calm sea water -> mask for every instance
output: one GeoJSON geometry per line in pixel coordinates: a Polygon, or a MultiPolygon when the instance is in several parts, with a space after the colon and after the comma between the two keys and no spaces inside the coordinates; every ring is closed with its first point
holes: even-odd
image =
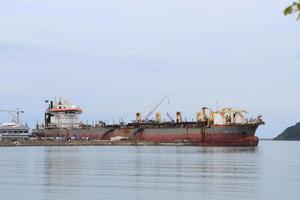
{"type": "Polygon", "coordinates": [[[262,141],[257,148],[223,147],[116,147],[109,146],[91,147],[20,147],[0,148],[0,195],[3,200],[17,199],[22,200],[55,200],[62,199],[67,200],[90,199],[147,199],[151,200],[158,199],[186,199],[190,200],[209,199],[226,199],[230,200],[241,199],[300,199],[300,142],[284,142],[262,141]]]}

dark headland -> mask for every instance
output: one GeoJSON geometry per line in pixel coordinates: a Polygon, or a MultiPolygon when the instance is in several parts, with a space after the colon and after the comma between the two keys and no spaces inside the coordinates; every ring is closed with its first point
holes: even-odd
{"type": "Polygon", "coordinates": [[[300,122],[297,123],[293,126],[291,126],[284,130],[281,134],[274,138],[274,140],[300,140],[300,122]]]}

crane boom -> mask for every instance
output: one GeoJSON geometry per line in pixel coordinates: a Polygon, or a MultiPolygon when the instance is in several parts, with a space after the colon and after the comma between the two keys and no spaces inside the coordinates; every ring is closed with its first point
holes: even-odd
{"type": "Polygon", "coordinates": [[[20,114],[25,112],[21,110],[19,110],[19,108],[16,109],[18,110],[6,110],[0,109],[0,112],[6,112],[10,114],[14,119],[17,124],[21,123],[20,122],[20,114]]]}
{"type": "Polygon", "coordinates": [[[169,113],[166,113],[171,122],[174,123],[175,122],[173,118],[171,117],[169,113]]]}
{"type": "Polygon", "coordinates": [[[145,121],[149,120],[149,118],[155,111],[166,99],[167,97],[168,99],[168,95],[167,95],[161,99],[158,104],[154,105],[156,106],[154,107],[153,108],[145,117],[144,120],[145,121]]]}

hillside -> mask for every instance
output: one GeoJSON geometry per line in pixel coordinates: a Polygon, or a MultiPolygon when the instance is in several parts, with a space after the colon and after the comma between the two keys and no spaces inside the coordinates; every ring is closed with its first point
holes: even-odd
{"type": "Polygon", "coordinates": [[[293,126],[289,127],[281,133],[281,134],[274,138],[274,140],[300,140],[300,122],[297,123],[293,126]]]}

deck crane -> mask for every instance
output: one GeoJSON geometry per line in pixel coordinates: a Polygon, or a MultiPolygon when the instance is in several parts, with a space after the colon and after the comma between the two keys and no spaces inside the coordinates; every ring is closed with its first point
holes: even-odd
{"type": "Polygon", "coordinates": [[[155,105],[155,107],[153,107],[153,109],[145,116],[144,121],[148,121],[150,116],[154,113],[157,108],[170,96],[168,95],[165,96],[160,100],[158,104],[155,105]]]}
{"type": "Polygon", "coordinates": [[[171,117],[169,113],[166,113],[170,121],[173,123],[175,122],[173,118],[171,117]]]}
{"type": "Polygon", "coordinates": [[[0,112],[6,112],[10,114],[14,119],[14,121],[16,124],[20,124],[20,114],[25,112],[23,110],[19,110],[19,108],[15,109],[17,110],[6,110],[0,109],[0,112]]]}

